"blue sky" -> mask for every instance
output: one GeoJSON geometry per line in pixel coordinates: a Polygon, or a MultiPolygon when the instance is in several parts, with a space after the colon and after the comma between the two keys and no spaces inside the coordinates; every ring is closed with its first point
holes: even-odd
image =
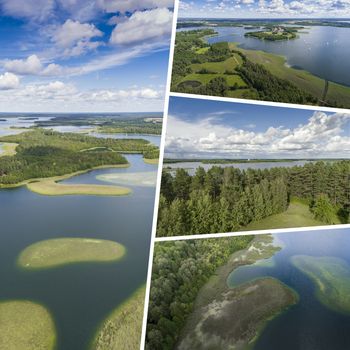
{"type": "Polygon", "coordinates": [[[342,18],[350,18],[350,0],[180,0],[179,17],[208,18],[206,17],[215,18],[268,18],[272,17],[279,18],[342,18]]]}
{"type": "Polygon", "coordinates": [[[165,149],[165,156],[175,158],[280,158],[350,158],[350,114],[318,111],[236,103],[176,97],[171,97],[170,101],[165,149]]]}
{"type": "Polygon", "coordinates": [[[162,111],[163,105],[168,64],[169,46],[172,26],[173,0],[0,0],[0,112],[123,112],[162,111]]]}

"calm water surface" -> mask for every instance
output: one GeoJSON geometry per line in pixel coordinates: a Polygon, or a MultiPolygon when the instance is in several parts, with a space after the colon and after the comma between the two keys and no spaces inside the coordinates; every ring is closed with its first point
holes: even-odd
{"type": "Polygon", "coordinates": [[[271,276],[280,280],[296,291],[300,297],[299,303],[271,321],[263,331],[253,350],[330,350],[341,350],[350,349],[350,316],[344,315],[331,310],[322,305],[314,296],[315,287],[313,282],[301,272],[293,266],[290,260],[293,255],[331,256],[343,259],[350,263],[350,229],[339,229],[322,231],[286,233],[281,233],[274,236],[278,243],[282,243],[283,248],[273,256],[274,266],[268,267],[257,264],[240,267],[232,272],[227,281],[229,286],[234,286],[258,277],[271,276]]]}
{"type": "MultiPolygon", "coordinates": [[[[60,196],[54,197],[42,196],[28,191],[25,187],[0,190],[0,279],[1,283],[0,294],[0,301],[12,299],[24,299],[31,300],[44,304],[50,311],[55,321],[58,332],[58,350],[80,350],[87,349],[98,327],[110,312],[130,296],[146,279],[154,200],[154,188],[133,186],[131,195],[122,197],[78,196],[60,196]],[[126,258],[118,262],[107,264],[96,264],[92,263],[68,266],[45,270],[30,272],[19,269],[16,265],[18,254],[27,246],[38,241],[58,237],[84,237],[115,240],[127,248],[126,258]]],[[[110,169],[94,171],[63,181],[67,183],[102,183],[95,178],[98,174],[119,172],[126,173],[149,171],[156,171],[156,166],[145,164],[141,155],[128,155],[127,158],[131,164],[130,168],[120,169],[110,169]]]]}

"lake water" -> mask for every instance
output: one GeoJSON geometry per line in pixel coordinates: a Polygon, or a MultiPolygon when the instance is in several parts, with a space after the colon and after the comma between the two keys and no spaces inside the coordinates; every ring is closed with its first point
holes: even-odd
{"type": "MultiPolygon", "coordinates": [[[[0,279],[1,283],[0,294],[0,301],[12,299],[26,299],[41,303],[49,309],[55,321],[58,333],[58,350],[87,350],[99,326],[109,313],[124,301],[146,280],[155,188],[149,187],[130,186],[134,192],[130,195],[122,197],[78,196],[43,196],[30,192],[24,187],[0,190],[0,279]],[[57,237],[83,237],[114,240],[124,245],[128,252],[122,261],[106,264],[91,264],[69,265],[52,269],[27,272],[16,267],[16,259],[21,251],[30,244],[43,240],[57,237]]],[[[144,163],[141,155],[127,155],[126,157],[132,165],[128,168],[97,170],[63,181],[65,183],[105,183],[96,179],[97,174],[114,173],[129,173],[151,171],[156,171],[157,167],[144,163]]]]}
{"type": "Polygon", "coordinates": [[[241,267],[233,271],[226,281],[230,287],[259,277],[270,276],[278,279],[296,291],[300,297],[299,303],[293,306],[283,313],[269,322],[257,341],[254,350],[296,350],[300,349],[311,350],[344,350],[350,348],[350,315],[341,314],[331,310],[321,304],[314,295],[315,288],[314,283],[305,275],[292,265],[290,258],[295,255],[305,255],[325,257],[330,256],[340,258],[350,263],[350,228],[320,231],[287,233],[282,233],[274,235],[278,243],[282,243],[283,248],[273,256],[274,265],[270,267],[258,264],[241,267]]]}
{"type": "Polygon", "coordinates": [[[271,162],[241,163],[219,164],[205,164],[201,162],[191,162],[169,163],[164,163],[163,168],[171,167],[170,172],[175,172],[177,168],[182,168],[186,170],[190,175],[194,175],[198,167],[203,167],[206,171],[214,166],[223,167],[223,168],[228,167],[234,167],[242,170],[246,170],[250,168],[253,169],[270,169],[276,167],[286,167],[301,166],[305,165],[308,161],[297,161],[275,162],[271,162]]]}
{"type": "MultiPolygon", "coordinates": [[[[208,37],[207,42],[212,43],[223,41],[234,42],[240,43],[240,47],[246,49],[261,50],[267,52],[285,56],[287,59],[287,64],[291,66],[298,67],[324,79],[345,85],[350,86],[350,61],[348,58],[350,55],[350,28],[345,28],[322,26],[314,26],[312,27],[306,27],[299,32],[297,39],[286,41],[266,41],[253,38],[245,37],[244,33],[255,30],[239,27],[215,27],[214,30],[218,32],[218,36],[208,37]]],[[[198,28],[186,28],[186,30],[193,29],[199,29],[198,28]]]]}
{"type": "Polygon", "coordinates": [[[28,130],[22,128],[28,128],[34,125],[36,121],[40,120],[41,121],[47,121],[53,118],[51,117],[39,117],[36,119],[27,119],[24,117],[11,117],[4,115],[0,114],[0,136],[2,136],[18,134],[28,130]],[[19,128],[21,129],[12,129],[14,128],[19,128]]]}

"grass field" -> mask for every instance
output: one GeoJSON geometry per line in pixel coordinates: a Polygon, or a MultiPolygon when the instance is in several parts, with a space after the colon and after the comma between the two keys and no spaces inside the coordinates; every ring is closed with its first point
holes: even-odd
{"type": "Polygon", "coordinates": [[[197,54],[205,54],[209,49],[209,47],[205,47],[201,48],[197,50],[196,51],[197,54]]]}
{"type": "Polygon", "coordinates": [[[53,180],[48,179],[37,182],[34,182],[27,184],[27,188],[31,191],[42,195],[51,196],[74,195],[82,195],[105,196],[120,196],[130,194],[131,190],[127,188],[123,187],[111,186],[105,185],[83,184],[64,184],[58,183],[53,180]]]}
{"type": "Polygon", "coordinates": [[[203,69],[206,69],[212,72],[221,73],[225,73],[225,71],[229,71],[233,72],[237,66],[241,65],[243,62],[242,63],[242,58],[237,54],[233,54],[233,56],[222,62],[209,62],[198,64],[193,64],[190,66],[194,72],[197,72],[203,69]]]}
{"type": "Polygon", "coordinates": [[[114,311],[112,313],[103,323],[96,336],[92,346],[90,350],[138,350],[140,347],[140,343],[142,326],[145,291],[145,286],[142,286],[125,302],[114,311]]]}
{"type": "Polygon", "coordinates": [[[55,348],[56,336],[55,326],[50,314],[44,306],[28,301],[17,300],[13,301],[0,302],[0,350],[51,350],[55,348]]]}
{"type": "Polygon", "coordinates": [[[197,81],[201,83],[202,84],[206,84],[210,82],[213,79],[217,77],[222,77],[226,79],[228,85],[231,86],[235,85],[237,83],[239,87],[244,87],[248,86],[246,84],[239,75],[216,74],[215,73],[211,74],[200,74],[192,73],[183,78],[180,83],[188,81],[197,81]]]}
{"type": "Polygon", "coordinates": [[[246,226],[239,231],[254,230],[274,229],[283,228],[288,228],[310,226],[316,226],[325,225],[324,223],[313,218],[312,214],[309,210],[308,205],[302,203],[297,201],[292,201],[286,211],[282,213],[273,215],[259,221],[253,222],[246,226]]]}
{"type": "Polygon", "coordinates": [[[35,269],[50,268],[74,263],[93,262],[110,262],[119,260],[126,254],[126,250],[124,246],[114,241],[85,238],[56,238],[37,242],[24,249],[20,254],[17,261],[19,266],[26,269],[35,269]]]}
{"type": "MultiPolygon", "coordinates": [[[[271,72],[271,73],[280,78],[285,79],[293,83],[301,89],[320,99],[322,98],[325,85],[325,80],[318,77],[306,71],[292,68],[287,66],[285,57],[256,50],[247,50],[239,48],[237,43],[228,43],[231,49],[240,51],[252,62],[261,64],[271,72]]],[[[335,83],[330,82],[327,96],[327,100],[334,100],[346,107],[350,107],[350,87],[343,86],[335,83]]]]}
{"type": "Polygon", "coordinates": [[[19,145],[16,143],[1,143],[0,146],[0,157],[5,156],[12,156],[16,154],[16,147],[19,145]]]}

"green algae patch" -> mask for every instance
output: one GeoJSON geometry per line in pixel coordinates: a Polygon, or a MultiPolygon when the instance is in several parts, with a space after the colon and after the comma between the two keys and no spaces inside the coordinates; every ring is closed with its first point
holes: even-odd
{"type": "Polygon", "coordinates": [[[310,278],[314,282],[316,289],[315,294],[320,302],[327,307],[335,311],[347,314],[350,314],[350,266],[345,260],[334,257],[316,257],[304,255],[298,255],[291,258],[293,265],[310,278]]]}
{"type": "Polygon", "coordinates": [[[131,193],[130,189],[122,187],[101,185],[87,184],[63,184],[55,182],[54,180],[49,179],[41,181],[37,182],[34,182],[27,184],[27,188],[31,191],[42,195],[51,196],[74,195],[81,195],[104,196],[121,196],[126,195],[131,193]]]}
{"type": "Polygon", "coordinates": [[[112,183],[132,186],[155,187],[157,178],[157,172],[152,171],[150,172],[125,173],[116,173],[99,175],[96,177],[98,180],[112,183]]]}
{"type": "Polygon", "coordinates": [[[44,306],[29,301],[14,301],[0,302],[0,350],[51,350],[55,348],[56,340],[56,332],[54,323],[50,314],[44,306]]]}
{"type": "Polygon", "coordinates": [[[91,350],[121,350],[125,349],[132,350],[137,350],[140,348],[140,344],[142,325],[144,306],[145,286],[142,286],[125,302],[114,311],[107,318],[103,323],[98,331],[93,343],[91,350]]]}
{"type": "Polygon", "coordinates": [[[114,241],[85,238],[61,238],[57,239],[52,239],[38,242],[29,246],[22,251],[19,256],[18,261],[19,266],[25,269],[35,269],[50,268],[68,264],[91,262],[111,262],[119,260],[126,254],[126,250],[124,246],[114,241]]]}

